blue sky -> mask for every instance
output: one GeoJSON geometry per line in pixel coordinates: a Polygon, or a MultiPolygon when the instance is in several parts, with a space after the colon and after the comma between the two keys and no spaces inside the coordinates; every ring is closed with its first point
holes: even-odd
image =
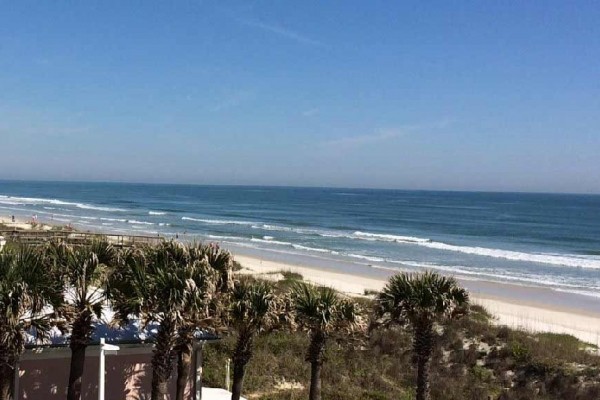
{"type": "Polygon", "coordinates": [[[600,5],[593,1],[414,2],[360,1],[251,2],[173,1],[0,1],[0,179],[85,180],[222,184],[257,184],[471,190],[502,190],[600,193],[600,5]]]}

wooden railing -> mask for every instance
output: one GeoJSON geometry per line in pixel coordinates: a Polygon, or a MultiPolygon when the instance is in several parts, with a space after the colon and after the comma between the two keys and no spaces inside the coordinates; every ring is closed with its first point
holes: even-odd
{"type": "Polygon", "coordinates": [[[72,244],[83,244],[88,243],[94,240],[104,239],[116,246],[123,247],[129,247],[133,245],[156,245],[164,241],[165,237],[159,236],[125,235],[118,234],[96,233],[69,231],[61,231],[21,230],[0,230],[0,235],[8,242],[14,242],[22,244],[42,244],[52,240],[62,240],[72,244]]]}

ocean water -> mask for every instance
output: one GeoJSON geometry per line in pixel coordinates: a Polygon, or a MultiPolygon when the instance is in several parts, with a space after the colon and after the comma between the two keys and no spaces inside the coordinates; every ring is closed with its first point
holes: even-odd
{"type": "Polygon", "coordinates": [[[0,181],[0,214],[30,218],[37,214],[38,220],[61,224],[71,224],[78,229],[118,233],[173,236],[180,238],[216,241],[241,253],[273,255],[304,258],[312,263],[333,263],[364,272],[431,269],[465,278],[544,287],[589,296],[600,297],[600,196],[588,195],[415,191],[318,188],[295,188],[87,183],[14,182],[0,181]]]}

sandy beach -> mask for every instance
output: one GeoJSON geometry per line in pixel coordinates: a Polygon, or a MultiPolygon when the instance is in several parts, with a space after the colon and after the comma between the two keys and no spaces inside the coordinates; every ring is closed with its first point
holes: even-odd
{"type": "MultiPolygon", "coordinates": [[[[0,224],[9,229],[20,230],[32,230],[34,227],[33,218],[27,219],[21,216],[15,216],[13,222],[13,217],[9,215],[0,215],[0,224]]],[[[35,228],[43,230],[52,230],[53,225],[37,220],[35,228]]]]}
{"type": "MultiPolygon", "coordinates": [[[[538,303],[529,303],[517,298],[490,296],[480,292],[471,290],[472,302],[483,306],[494,316],[497,324],[532,332],[547,332],[573,335],[585,342],[600,346],[600,311],[596,313],[572,308],[546,305],[538,303]]],[[[380,290],[385,284],[385,280],[291,264],[240,255],[236,255],[236,259],[244,268],[244,272],[266,277],[280,271],[289,271],[301,274],[305,280],[316,284],[329,286],[350,295],[363,295],[366,290],[380,290]]],[[[510,286],[493,283],[498,286],[510,286]]]]}

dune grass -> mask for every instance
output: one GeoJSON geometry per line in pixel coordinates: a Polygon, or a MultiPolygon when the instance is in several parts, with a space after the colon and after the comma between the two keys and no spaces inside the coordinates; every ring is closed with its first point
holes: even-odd
{"type": "MultiPolygon", "coordinates": [[[[534,334],[493,325],[489,314],[481,306],[473,306],[470,315],[439,330],[433,357],[431,376],[432,400],[485,400],[489,398],[503,400],[538,399],[551,400],[600,400],[600,356],[590,351],[590,347],[570,335],[534,334]]],[[[373,400],[394,399],[409,400],[414,398],[413,388],[415,377],[412,355],[411,331],[398,328],[392,330],[374,329],[358,341],[334,341],[328,348],[323,369],[323,398],[330,400],[373,400]]],[[[271,400],[291,400],[307,398],[310,372],[309,364],[304,361],[309,339],[305,333],[277,331],[258,338],[245,381],[245,396],[250,399],[271,400]]],[[[234,341],[226,336],[220,343],[208,345],[205,349],[205,383],[209,386],[224,386],[225,363],[234,341]]],[[[280,285],[287,286],[289,282],[301,278],[296,275],[285,276],[280,285]]],[[[367,306],[371,300],[366,298],[360,301],[367,306]]]]}

